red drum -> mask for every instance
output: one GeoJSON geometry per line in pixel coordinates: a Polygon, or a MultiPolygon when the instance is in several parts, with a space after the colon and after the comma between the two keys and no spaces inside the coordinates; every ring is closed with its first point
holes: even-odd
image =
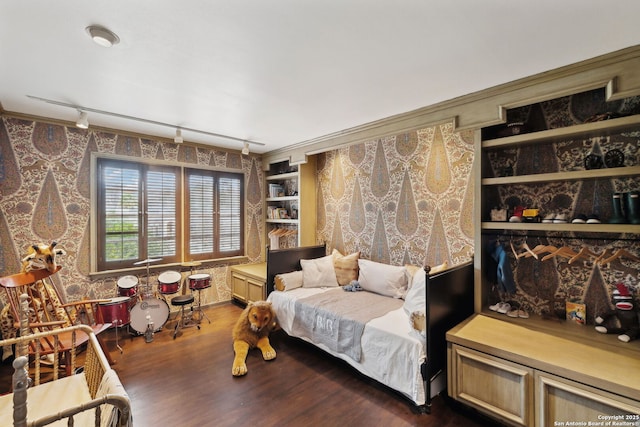
{"type": "Polygon", "coordinates": [[[105,323],[111,323],[116,326],[120,326],[129,324],[130,320],[129,305],[131,297],[117,297],[108,302],[102,302],[98,304],[98,309],[105,323]]]}
{"type": "Polygon", "coordinates": [[[195,274],[188,277],[189,281],[189,285],[190,289],[195,290],[207,288],[211,286],[210,281],[210,275],[205,273],[200,274],[195,274]]]}
{"type": "Polygon", "coordinates": [[[138,291],[138,280],[136,276],[130,275],[120,277],[117,282],[118,290],[118,295],[125,297],[133,297],[137,295],[138,291]]]}
{"type": "Polygon", "coordinates": [[[158,291],[162,294],[171,294],[175,293],[179,291],[182,277],[180,273],[175,271],[168,271],[161,273],[158,277],[158,291]]]}

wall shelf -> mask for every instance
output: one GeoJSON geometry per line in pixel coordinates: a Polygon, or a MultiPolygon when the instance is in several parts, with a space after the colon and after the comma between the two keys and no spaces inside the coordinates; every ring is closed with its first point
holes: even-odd
{"type": "Polygon", "coordinates": [[[552,142],[570,139],[575,137],[582,138],[587,138],[607,136],[636,128],[640,125],[640,114],[631,116],[613,119],[561,128],[547,130],[482,141],[481,145],[483,149],[501,147],[514,146],[539,142],[552,142]]]}

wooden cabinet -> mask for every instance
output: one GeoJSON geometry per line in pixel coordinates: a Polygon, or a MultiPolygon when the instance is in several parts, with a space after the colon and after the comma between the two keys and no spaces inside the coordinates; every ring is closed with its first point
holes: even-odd
{"type": "Polygon", "coordinates": [[[514,425],[533,425],[533,397],[534,375],[533,369],[468,348],[456,345],[450,347],[451,380],[449,393],[452,397],[479,410],[493,415],[504,422],[514,425]]]}
{"type": "Polygon", "coordinates": [[[271,164],[266,177],[266,227],[267,239],[272,249],[300,246],[307,246],[316,244],[315,238],[316,218],[316,201],[315,182],[316,168],[315,157],[309,157],[306,163],[291,166],[288,161],[271,164]]]}
{"type": "Polygon", "coordinates": [[[615,425],[606,423],[612,420],[618,421],[618,425],[640,426],[640,402],[629,399],[615,394],[547,373],[536,371],[535,376],[535,383],[536,395],[535,399],[536,427],[553,426],[559,420],[583,420],[592,425],[615,425]],[[614,418],[605,419],[607,415],[614,418]]]}
{"type": "Polygon", "coordinates": [[[231,268],[231,277],[232,297],[236,300],[245,304],[247,303],[266,299],[266,263],[260,263],[258,264],[248,264],[233,266],[231,268]]]}
{"type": "Polygon", "coordinates": [[[632,417],[640,413],[640,340],[624,343],[614,335],[599,334],[594,328],[594,317],[609,306],[615,284],[627,275],[640,280],[640,264],[628,259],[615,265],[601,265],[592,257],[574,259],[564,256],[541,261],[549,252],[540,253],[539,259],[523,255],[526,246],[567,247],[575,252],[585,248],[596,254],[624,248],[640,256],[640,224],[615,222],[613,195],[640,191],[640,139],[640,116],[637,109],[619,114],[609,114],[606,120],[592,121],[588,118],[603,109],[616,109],[627,103],[638,103],[638,97],[615,103],[609,102],[604,88],[582,92],[562,88],[557,99],[529,104],[522,102],[512,110],[504,110],[506,122],[533,120],[526,128],[498,125],[476,131],[475,183],[476,193],[475,237],[475,317],[446,334],[449,347],[449,395],[509,425],[526,426],[564,426],[569,421],[598,423],[602,416],[632,417]],[[516,292],[496,292],[500,287],[487,269],[498,245],[503,245],[517,287],[516,292]],[[513,209],[516,205],[539,210],[540,217],[520,222],[509,222],[510,212],[503,221],[491,215],[493,209],[513,209]],[[567,320],[566,302],[586,304],[586,327],[567,320]],[[507,316],[488,309],[497,302],[508,300],[515,307],[528,311],[529,318],[507,316]],[[578,214],[598,214],[601,223],[571,223],[578,214]],[[625,153],[623,162],[604,162],[607,152],[625,153]],[[563,214],[566,221],[541,222],[550,213],[563,214]],[[602,158],[602,163],[585,162],[594,156],[602,158]]]}
{"type": "Polygon", "coordinates": [[[640,411],[640,361],[633,352],[614,352],[582,344],[482,315],[476,315],[447,333],[448,349],[448,392],[451,397],[476,409],[508,425],[541,427],[563,425],[568,421],[582,422],[586,425],[603,421],[603,417],[620,416],[619,420],[638,422],[640,411]]]}

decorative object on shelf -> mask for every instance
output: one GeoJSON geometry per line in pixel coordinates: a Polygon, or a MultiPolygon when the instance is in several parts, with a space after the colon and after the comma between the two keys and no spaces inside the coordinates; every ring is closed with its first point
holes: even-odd
{"type": "Polygon", "coordinates": [[[490,215],[491,221],[498,222],[507,220],[507,209],[503,208],[501,209],[495,208],[491,210],[490,215]]]}
{"type": "Polygon", "coordinates": [[[591,153],[590,153],[585,156],[584,163],[585,169],[590,170],[603,168],[604,164],[602,156],[597,154],[591,153]]]}
{"type": "Polygon", "coordinates": [[[525,133],[529,130],[527,126],[524,122],[514,122],[507,124],[506,128],[500,130],[498,133],[499,136],[502,137],[510,136],[525,133]]]}
{"type": "Polygon", "coordinates": [[[633,296],[626,285],[618,282],[612,296],[612,302],[615,308],[604,313],[599,314],[595,319],[596,325],[595,330],[601,333],[612,334],[619,334],[618,339],[624,342],[628,342],[633,340],[640,336],[640,312],[634,302],[633,296]],[[607,326],[612,319],[617,319],[620,325],[619,328],[607,326]]]}
{"type": "Polygon", "coordinates": [[[582,303],[577,303],[566,301],[566,316],[567,320],[574,322],[576,324],[584,326],[586,322],[586,305],[582,303]]]}
{"type": "Polygon", "coordinates": [[[604,162],[607,168],[615,168],[624,166],[624,162],[625,158],[624,154],[621,150],[617,149],[614,149],[607,151],[604,158],[604,162]]]}

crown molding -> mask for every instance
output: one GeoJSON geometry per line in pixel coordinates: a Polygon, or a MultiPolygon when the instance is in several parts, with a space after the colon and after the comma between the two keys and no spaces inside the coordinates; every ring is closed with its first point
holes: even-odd
{"type": "Polygon", "coordinates": [[[263,167],[269,168],[269,164],[288,159],[292,163],[305,163],[307,156],[340,148],[347,146],[446,122],[453,122],[456,130],[475,129],[506,122],[506,109],[551,99],[605,86],[609,101],[640,94],[640,49],[640,45],[631,47],[489,88],[418,109],[364,124],[291,145],[284,148],[263,153],[263,167]]]}

